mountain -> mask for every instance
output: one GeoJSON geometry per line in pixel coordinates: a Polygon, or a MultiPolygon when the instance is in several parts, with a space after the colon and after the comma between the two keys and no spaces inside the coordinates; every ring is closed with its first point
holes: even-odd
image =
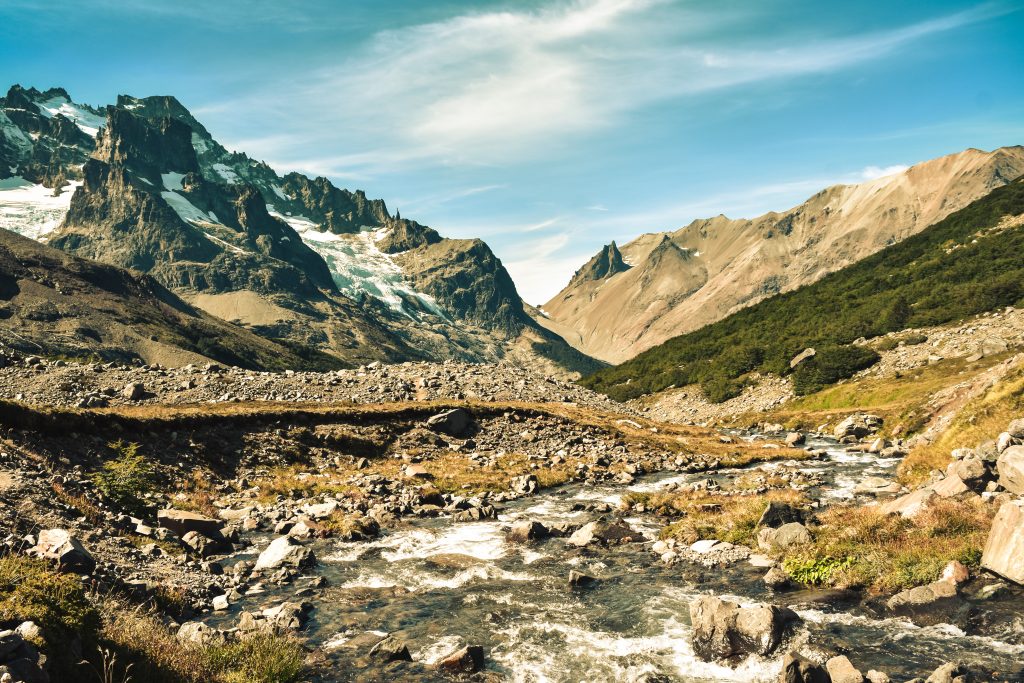
{"type": "Polygon", "coordinates": [[[584,379],[583,384],[622,401],[672,387],[699,383],[707,399],[718,402],[739,394],[749,372],[791,375],[797,393],[809,393],[871,365],[879,358],[873,349],[857,341],[907,329],[939,325],[1011,306],[1024,305],[1024,177],[1001,187],[912,236],[796,290],[773,296],[709,325],[664,342],[615,367],[604,369],[584,379]]]}
{"type": "Polygon", "coordinates": [[[577,272],[565,289],[544,305],[538,322],[560,333],[580,351],[610,363],[622,362],[677,335],[692,331],[775,294],[796,289],[912,235],[1024,173],[1024,147],[1015,146],[988,152],[972,149],[915,165],[903,172],[854,185],[838,185],[823,190],[795,208],[750,219],[730,219],[722,215],[693,222],[675,232],[644,234],[620,248],[608,245],[577,272]]]}
{"type": "Polygon", "coordinates": [[[487,362],[510,357],[568,376],[596,370],[601,365],[570,347],[559,336],[538,325],[526,309],[502,263],[482,240],[448,240],[430,228],[390,213],[384,201],[333,186],[329,180],[292,173],[283,175],[242,153],[229,151],[175,98],[118,96],[116,104],[100,109],[74,103],[63,89],[41,91],[14,86],[0,102],[0,162],[0,225],[78,256],[145,272],[198,309],[246,325],[263,336],[318,348],[348,362],[461,359],[487,362]]]}
{"type": "Polygon", "coordinates": [[[79,258],[0,228],[0,339],[4,346],[29,354],[125,362],[133,359],[168,365],[217,362],[255,369],[279,369],[294,368],[327,369],[341,366],[339,360],[322,353],[303,351],[267,339],[191,307],[147,275],[79,258]]]}

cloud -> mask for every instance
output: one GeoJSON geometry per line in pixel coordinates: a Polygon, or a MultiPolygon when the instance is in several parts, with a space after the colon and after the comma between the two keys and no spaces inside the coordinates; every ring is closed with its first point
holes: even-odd
{"type": "Polygon", "coordinates": [[[860,177],[865,180],[871,180],[897,174],[906,171],[909,167],[908,165],[898,164],[885,167],[873,166],[869,166],[861,170],[860,177]]]}
{"type": "Polygon", "coordinates": [[[834,71],[890,55],[915,41],[1005,12],[1002,5],[987,5],[890,30],[809,41],[740,30],[729,44],[722,45],[714,30],[722,23],[753,24],[754,17],[722,12],[702,14],[669,0],[579,0],[550,3],[536,10],[471,12],[438,21],[377,32],[351,56],[285,84],[275,83],[275,96],[259,98],[264,107],[269,99],[281,102],[283,122],[294,130],[283,154],[266,150],[256,141],[249,141],[259,154],[289,163],[289,156],[301,157],[309,167],[328,174],[366,176],[395,170],[440,165],[502,165],[548,156],[552,151],[621,122],[629,113],[668,99],[687,98],[744,85],[834,71]],[[318,139],[316,149],[351,148],[353,130],[366,148],[346,155],[309,155],[309,139],[318,139]],[[299,108],[301,116],[285,116],[299,108]]]}

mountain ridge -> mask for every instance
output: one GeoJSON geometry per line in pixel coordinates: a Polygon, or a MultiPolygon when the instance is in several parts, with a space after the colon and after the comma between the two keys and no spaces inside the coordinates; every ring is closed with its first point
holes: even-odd
{"type": "Polygon", "coordinates": [[[772,295],[797,288],[905,238],[1024,173],[1024,147],[1016,146],[985,152],[974,148],[917,164],[903,172],[857,184],[832,186],[821,190],[793,208],[748,219],[731,219],[723,215],[694,221],[674,231],[643,234],[618,249],[629,270],[594,280],[574,280],[542,307],[549,319],[539,321],[560,331],[578,350],[608,362],[621,362],[676,335],[691,331],[772,295]],[[672,268],[660,268],[650,257],[666,239],[693,256],[689,260],[676,260],[672,268]]]}

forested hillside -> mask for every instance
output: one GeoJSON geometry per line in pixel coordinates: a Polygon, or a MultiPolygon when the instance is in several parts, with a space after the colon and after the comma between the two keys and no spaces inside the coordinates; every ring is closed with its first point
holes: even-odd
{"type": "Polygon", "coordinates": [[[913,236],[803,288],[774,297],[693,332],[672,339],[623,364],[600,371],[584,379],[583,384],[622,401],[675,386],[699,383],[711,401],[722,401],[741,392],[745,375],[753,371],[787,374],[791,358],[811,346],[818,353],[792,371],[796,391],[803,394],[849,376],[878,360],[874,351],[852,342],[907,328],[939,324],[1010,305],[1024,305],[1024,180],[1018,179],[913,236]]]}

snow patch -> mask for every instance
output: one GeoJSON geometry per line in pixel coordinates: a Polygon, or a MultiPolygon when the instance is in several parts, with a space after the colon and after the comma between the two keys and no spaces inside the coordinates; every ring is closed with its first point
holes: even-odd
{"type": "Polygon", "coordinates": [[[330,269],[334,281],[342,293],[353,298],[368,294],[387,304],[394,311],[414,319],[414,315],[406,309],[406,301],[417,301],[425,309],[442,318],[447,319],[446,315],[433,297],[416,291],[406,279],[402,270],[389,254],[380,251],[376,244],[382,237],[384,230],[365,230],[359,233],[340,235],[320,230],[317,224],[305,217],[285,215],[271,210],[272,215],[285,222],[297,232],[304,242],[324,259],[330,269]]]}
{"type": "Polygon", "coordinates": [[[100,128],[105,125],[105,118],[86,110],[71,102],[63,96],[59,95],[36,104],[44,117],[51,118],[59,114],[71,120],[84,132],[92,137],[96,137],[100,128]]]}
{"type": "Polygon", "coordinates": [[[30,152],[32,147],[32,140],[19,128],[10,119],[4,111],[0,110],[0,136],[13,146],[19,151],[25,153],[30,152]]]}
{"type": "Polygon", "coordinates": [[[208,213],[202,211],[183,196],[174,191],[165,191],[160,194],[164,199],[179,216],[182,220],[192,223],[219,223],[218,219],[212,212],[208,213]]]}
{"type": "Polygon", "coordinates": [[[161,173],[161,178],[164,186],[167,190],[174,191],[179,191],[183,189],[182,181],[185,174],[175,172],[161,173]]]}
{"type": "Polygon", "coordinates": [[[34,184],[20,177],[14,177],[0,180],[0,227],[39,241],[45,241],[45,237],[60,225],[66,215],[73,193],[82,183],[78,181],[73,181],[63,189],[59,196],[53,196],[53,190],[40,184],[34,184]]]}
{"type": "Polygon", "coordinates": [[[241,180],[237,173],[231,168],[225,164],[221,163],[216,163],[212,165],[213,170],[224,180],[230,184],[237,184],[241,182],[241,180]]]}

